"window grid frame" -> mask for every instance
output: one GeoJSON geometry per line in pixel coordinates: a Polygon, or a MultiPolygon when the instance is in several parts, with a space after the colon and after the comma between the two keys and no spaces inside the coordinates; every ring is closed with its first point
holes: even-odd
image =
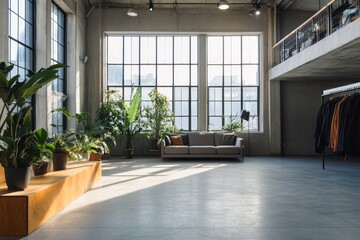
{"type": "MultiPolygon", "coordinates": [[[[207,118],[208,124],[207,128],[210,129],[210,121],[211,117],[217,118],[221,118],[222,127],[226,124],[225,107],[225,102],[234,102],[234,101],[230,100],[225,100],[224,94],[226,87],[240,87],[241,91],[241,95],[240,104],[242,110],[244,110],[244,105],[247,103],[251,103],[256,102],[257,108],[256,114],[252,114],[250,111],[250,118],[248,124],[244,124],[244,120],[242,118],[241,121],[245,129],[249,129],[259,131],[260,125],[260,115],[259,117],[260,109],[260,87],[261,83],[260,62],[260,35],[244,35],[242,34],[238,35],[207,35],[207,43],[209,38],[214,37],[222,37],[222,64],[214,63],[208,64],[208,58],[206,62],[207,66],[207,73],[210,66],[222,66],[222,73],[221,86],[219,85],[210,86],[207,78],[207,91],[209,94],[207,94],[208,110],[208,114],[207,118]],[[239,36],[241,37],[241,43],[240,47],[241,55],[241,60],[240,64],[233,64],[225,63],[225,53],[224,49],[225,43],[224,38],[230,36],[234,37],[239,36]],[[257,56],[257,63],[243,63],[243,37],[249,37],[251,36],[256,36],[258,49],[257,56]],[[233,66],[235,65],[240,65],[241,69],[241,81],[239,86],[225,86],[225,66],[233,66]],[[258,66],[258,81],[257,85],[244,85],[243,80],[243,73],[244,75],[243,66],[248,66],[252,66],[250,65],[258,66]],[[249,87],[256,88],[257,90],[257,100],[244,100],[244,89],[249,87]],[[222,112],[220,116],[215,114],[210,115],[210,102],[216,103],[218,102],[222,102],[222,112]],[[210,89],[221,88],[222,90],[222,100],[210,100],[210,90],[210,89]],[[250,129],[250,119],[253,119],[257,117],[257,121],[255,129],[253,126],[250,129]]],[[[219,129],[211,129],[214,130],[221,130],[219,129]]]]}
{"type": "MultiPolygon", "coordinates": [[[[141,35],[107,35],[106,38],[107,42],[107,46],[109,46],[109,41],[108,43],[110,37],[122,37],[122,49],[123,53],[122,58],[122,63],[109,63],[109,54],[107,54],[106,59],[107,67],[106,69],[108,73],[109,66],[122,66],[122,82],[120,85],[108,84],[108,74],[106,79],[107,85],[107,90],[116,89],[122,89],[118,92],[124,97],[126,87],[147,88],[158,88],[167,87],[172,89],[172,99],[170,100],[174,117],[173,123],[174,125],[176,117],[181,119],[185,117],[188,118],[188,129],[183,130],[190,131],[197,130],[199,124],[196,124],[196,129],[192,129],[192,109],[191,103],[194,102],[198,103],[198,99],[193,100],[191,96],[191,89],[194,88],[198,89],[198,85],[192,86],[191,67],[193,66],[197,66],[197,68],[199,64],[197,60],[196,63],[192,63],[191,58],[192,48],[191,44],[192,40],[192,37],[198,37],[195,35],[141,35]],[[141,37],[155,37],[155,63],[141,63],[141,37]],[[172,63],[158,63],[158,37],[171,37],[172,41],[172,63]],[[189,53],[189,58],[187,63],[175,63],[175,37],[187,37],[189,40],[189,45],[188,49],[189,53]],[[139,62],[135,64],[133,63],[125,63],[125,37],[136,37],[139,39],[138,44],[139,52],[138,54],[139,62]],[[175,66],[189,66],[189,85],[175,85],[175,66]],[[172,81],[171,85],[158,85],[158,66],[168,66],[172,66],[172,81]],[[155,66],[155,84],[147,85],[141,85],[141,66],[155,66]],[[138,77],[139,77],[137,85],[125,85],[125,66],[138,66],[138,77]],[[188,102],[188,115],[175,115],[175,102],[188,102]],[[175,88],[188,88],[189,100],[175,100],[175,88]]],[[[149,100],[141,101],[148,103],[149,100]]],[[[199,40],[196,38],[197,42],[199,40]]]]}
{"type": "MultiPolygon", "coordinates": [[[[26,74],[21,76],[25,81],[26,76],[29,71],[35,71],[35,63],[36,59],[35,52],[35,41],[36,21],[35,23],[36,15],[36,1],[30,0],[26,0],[24,8],[25,13],[25,18],[19,15],[19,1],[17,1],[17,14],[12,7],[11,0],[8,0],[8,53],[8,59],[10,64],[13,64],[16,69],[16,73],[10,73],[11,77],[19,73],[19,69],[22,69],[26,74]],[[25,38],[24,36],[24,42],[21,41],[19,35],[20,35],[19,26],[19,19],[23,19],[25,24],[24,29],[25,38]],[[13,13],[17,19],[17,24],[16,28],[17,30],[16,39],[11,33],[13,24],[11,20],[11,16],[13,13]],[[13,40],[17,45],[16,63],[13,63],[11,57],[12,48],[11,47],[11,43],[13,40]],[[19,62],[20,58],[20,54],[19,47],[20,45],[24,47],[25,52],[24,53],[24,67],[20,66],[19,62]],[[28,34],[27,30],[26,23],[30,24],[32,36],[30,41],[32,45],[27,44],[27,40],[26,35],[28,34]],[[27,16],[28,11],[27,10],[28,5],[26,3],[28,2],[32,4],[32,9],[29,11],[32,15],[32,19],[28,19],[27,16]],[[32,54],[31,60],[32,64],[27,63],[27,58],[28,53],[28,49],[32,54]]],[[[36,116],[35,112],[36,106],[36,100],[34,95],[26,104],[32,105],[33,110],[31,114],[32,122],[32,128],[35,129],[36,127],[36,116]]]]}
{"type": "MultiPolygon", "coordinates": [[[[50,36],[51,46],[52,44],[51,53],[51,60],[52,64],[66,64],[67,60],[67,33],[66,35],[67,27],[67,16],[66,12],[61,9],[55,2],[51,1],[51,28],[53,27],[53,24],[57,24],[58,28],[63,28],[63,44],[60,44],[59,40],[60,39],[56,40],[52,37],[54,36],[50,36]],[[59,45],[63,47],[63,62],[61,62],[57,59],[53,59],[53,48],[58,47],[59,45]],[[56,8],[59,13],[63,14],[64,20],[64,25],[61,27],[57,20],[53,19],[53,8],[56,8]]],[[[54,101],[61,101],[61,106],[66,108],[67,104],[67,73],[66,69],[63,69],[63,79],[59,77],[53,81],[51,86],[52,92],[52,98],[51,100],[54,107],[54,101]],[[60,92],[59,89],[60,88],[54,89],[54,85],[57,80],[59,85],[59,80],[60,78],[62,81],[63,92],[60,92]],[[64,100],[60,99],[59,98],[63,98],[64,100]]],[[[53,112],[52,115],[51,122],[59,127],[56,128],[52,127],[52,133],[56,133],[58,134],[62,132],[67,129],[67,120],[65,115],[61,113],[57,113],[53,112]],[[57,118],[57,122],[53,122],[55,114],[57,118]],[[60,117],[62,121],[62,125],[58,125],[60,117]]],[[[54,29],[51,29],[52,34],[58,34],[58,32],[55,33],[54,29]]]]}

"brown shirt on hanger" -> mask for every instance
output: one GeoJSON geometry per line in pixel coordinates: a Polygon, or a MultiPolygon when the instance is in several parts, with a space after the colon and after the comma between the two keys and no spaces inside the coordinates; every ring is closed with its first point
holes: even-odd
{"type": "Polygon", "coordinates": [[[340,115],[339,117],[340,112],[340,108],[342,103],[346,100],[348,96],[346,95],[347,96],[343,96],[343,98],[337,103],[336,103],[333,114],[332,119],[331,127],[330,132],[330,137],[329,148],[333,150],[335,153],[339,149],[338,146],[339,127],[339,121],[340,115]]]}

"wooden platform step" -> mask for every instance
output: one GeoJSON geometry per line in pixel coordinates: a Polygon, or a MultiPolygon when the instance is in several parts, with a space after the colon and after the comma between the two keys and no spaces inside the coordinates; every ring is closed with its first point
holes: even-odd
{"type": "Polygon", "coordinates": [[[46,175],[33,177],[28,188],[23,191],[9,192],[5,183],[0,183],[0,235],[13,236],[23,236],[29,234],[59,212],[66,206],[84,193],[97,181],[101,179],[101,162],[74,162],[68,164],[67,170],[47,173],[46,175]]]}

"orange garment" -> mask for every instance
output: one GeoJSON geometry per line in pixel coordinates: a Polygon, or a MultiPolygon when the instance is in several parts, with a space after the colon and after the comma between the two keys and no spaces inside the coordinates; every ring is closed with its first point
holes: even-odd
{"type": "Polygon", "coordinates": [[[346,100],[348,96],[344,96],[338,103],[336,103],[333,114],[332,119],[330,131],[330,135],[329,148],[333,150],[335,152],[339,149],[338,146],[339,127],[340,109],[342,103],[346,100]]]}

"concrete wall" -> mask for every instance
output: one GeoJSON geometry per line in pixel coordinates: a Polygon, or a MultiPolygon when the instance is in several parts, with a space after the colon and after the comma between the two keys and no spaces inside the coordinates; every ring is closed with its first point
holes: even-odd
{"type": "Polygon", "coordinates": [[[321,81],[314,79],[310,80],[298,81],[285,81],[281,82],[281,112],[282,117],[281,121],[282,141],[282,150],[284,155],[315,155],[314,146],[314,140],[313,136],[317,114],[321,103],[321,97],[322,91],[328,89],[352,83],[357,81],[336,80],[328,81],[321,81]]]}
{"type": "Polygon", "coordinates": [[[286,11],[280,14],[280,27],[279,32],[280,30],[280,39],[277,40],[279,40],[286,36],[287,35],[315,14],[315,12],[299,11],[286,11]]]}
{"type": "MultiPolygon", "coordinates": [[[[241,12],[239,9],[235,10],[220,11],[217,9],[183,9],[176,10],[168,9],[156,9],[151,13],[146,9],[138,10],[138,17],[128,17],[126,14],[127,9],[101,9],[97,8],[92,11],[88,18],[87,24],[87,51],[89,59],[86,78],[88,83],[87,87],[88,97],[88,109],[94,115],[102,100],[102,94],[105,87],[104,74],[104,67],[106,63],[103,59],[103,52],[104,48],[103,41],[105,33],[117,32],[124,33],[170,33],[199,34],[232,33],[261,33],[261,94],[260,98],[261,132],[250,133],[250,154],[263,155],[269,154],[269,128],[268,124],[269,120],[268,95],[269,89],[267,69],[268,63],[268,53],[267,49],[268,41],[268,16],[265,11],[261,16],[249,16],[248,11],[241,12]]],[[[206,107],[198,108],[205,109],[200,115],[205,116],[206,107]]],[[[247,137],[247,133],[243,133],[244,137],[247,137]]]]}

